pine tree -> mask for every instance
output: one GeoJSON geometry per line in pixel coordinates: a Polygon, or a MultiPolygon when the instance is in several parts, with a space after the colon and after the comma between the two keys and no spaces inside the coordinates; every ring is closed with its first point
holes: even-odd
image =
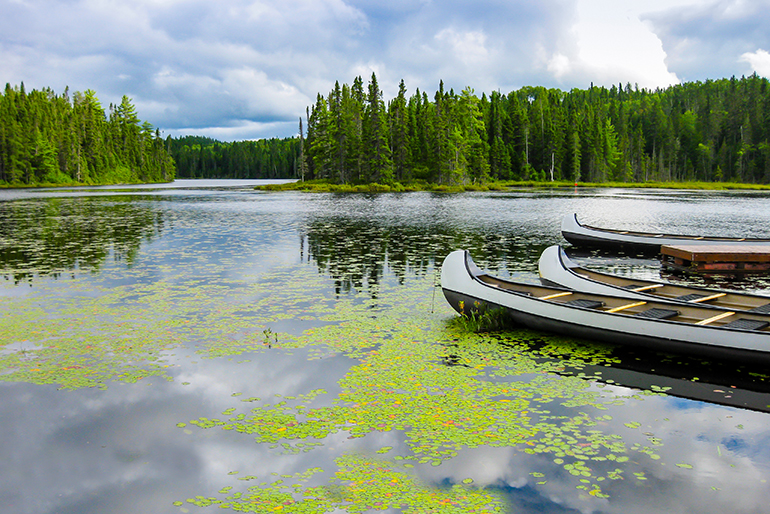
{"type": "Polygon", "coordinates": [[[391,150],[388,143],[388,131],[386,111],[382,95],[377,82],[376,75],[372,73],[367,96],[363,119],[363,139],[364,143],[363,154],[363,161],[365,181],[389,184],[393,182],[393,171],[391,157],[391,150]]]}

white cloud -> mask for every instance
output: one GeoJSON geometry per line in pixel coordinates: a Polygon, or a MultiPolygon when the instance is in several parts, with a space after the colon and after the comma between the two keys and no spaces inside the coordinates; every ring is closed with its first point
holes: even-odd
{"type": "Polygon", "coordinates": [[[681,6],[646,15],[663,44],[667,57],[667,66],[685,81],[702,80],[745,74],[748,68],[741,56],[761,48],[770,48],[770,33],[766,30],[770,22],[770,0],[714,0],[697,2],[685,8],[681,6]]]}
{"type": "Polygon", "coordinates": [[[386,97],[395,96],[401,78],[412,93],[417,87],[431,95],[441,81],[457,91],[469,86],[479,93],[538,85],[566,89],[631,82],[644,87],[665,86],[704,75],[717,78],[753,68],[762,73],[770,40],[766,30],[768,0],[753,3],[734,0],[650,0],[641,4],[627,0],[484,0],[480,3],[391,0],[234,0],[223,5],[202,0],[73,0],[67,3],[50,0],[0,1],[0,74],[13,85],[24,81],[27,88],[51,87],[56,91],[94,89],[105,106],[127,94],[138,105],[140,117],[168,132],[213,130],[218,134],[268,135],[263,130],[286,128],[279,136],[295,134],[294,122],[319,93],[327,94],[336,81],[349,83],[360,74],[366,81],[374,70],[386,97]]]}
{"type": "Polygon", "coordinates": [[[487,39],[485,33],[478,31],[473,31],[459,32],[452,28],[445,28],[435,35],[435,39],[440,43],[447,45],[452,55],[464,65],[475,64],[484,64],[489,54],[485,45],[487,39]]]}
{"type": "Polygon", "coordinates": [[[571,71],[571,66],[570,61],[568,57],[559,53],[552,56],[548,63],[547,69],[552,73],[555,78],[559,79],[564,76],[571,71]]]}
{"type": "Polygon", "coordinates": [[[748,52],[743,54],[740,59],[741,62],[748,62],[751,66],[754,72],[755,72],[759,75],[766,77],[770,77],[770,53],[763,49],[759,49],[755,52],[748,52]]]}

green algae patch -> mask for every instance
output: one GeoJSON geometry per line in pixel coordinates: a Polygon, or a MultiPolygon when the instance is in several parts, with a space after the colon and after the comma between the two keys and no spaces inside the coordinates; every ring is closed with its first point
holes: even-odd
{"type": "Polygon", "coordinates": [[[188,504],[204,507],[214,506],[239,512],[274,512],[307,513],[340,512],[359,513],[396,509],[406,514],[417,514],[437,512],[448,513],[472,513],[507,512],[506,502],[498,496],[465,483],[439,488],[427,486],[397,463],[359,455],[348,455],[336,459],[337,470],[325,486],[307,486],[308,479],[323,471],[316,468],[292,475],[286,475],[284,480],[277,480],[250,487],[246,490],[233,492],[234,488],[228,487],[218,492],[222,495],[209,497],[198,496],[173,503],[179,507],[188,504]]]}
{"type": "Polygon", "coordinates": [[[0,298],[0,323],[4,347],[0,347],[0,381],[57,384],[60,388],[107,387],[110,381],[134,382],[153,376],[171,379],[167,369],[174,351],[195,342],[197,352],[208,358],[229,357],[280,346],[282,342],[292,337],[272,332],[271,324],[300,318],[310,325],[334,321],[332,302],[326,295],[326,281],[316,273],[306,269],[301,283],[296,283],[298,273],[279,270],[261,280],[251,277],[240,280],[217,280],[190,279],[177,281],[160,281],[107,288],[88,283],[83,278],[69,281],[67,296],[46,291],[33,296],[17,298],[0,298]],[[282,284],[278,294],[274,288],[276,282],[282,284]]]}
{"type": "MultiPolygon", "coordinates": [[[[226,359],[245,354],[268,357],[271,351],[309,350],[311,359],[344,354],[352,363],[338,382],[339,392],[332,394],[319,389],[298,392],[270,404],[237,391],[224,407],[191,420],[177,420],[180,430],[227,430],[268,446],[277,457],[319,451],[335,433],[357,440],[394,431],[406,442],[402,449],[379,445],[374,455],[392,455],[393,467],[377,459],[341,455],[337,460],[338,472],[318,487],[286,489],[285,482],[234,493],[254,472],[248,469],[237,470],[226,493],[206,493],[184,503],[248,511],[324,512],[340,509],[350,512],[401,508],[404,512],[430,512],[419,503],[447,512],[491,512],[503,505],[492,493],[469,482],[447,490],[418,483],[415,475],[421,466],[440,466],[467,450],[482,447],[509,448],[554,462],[582,494],[605,498],[604,482],[622,479],[633,460],[657,458],[653,445],[633,445],[625,443],[626,427],[613,434],[605,412],[608,405],[623,405],[630,397],[598,391],[583,367],[615,363],[608,348],[520,330],[493,332],[467,331],[444,301],[435,301],[431,275],[409,279],[395,287],[385,285],[330,297],[330,280],[309,267],[277,267],[259,276],[214,280],[191,277],[85,291],[82,282],[73,280],[71,296],[45,299],[52,309],[39,309],[40,296],[2,301],[8,345],[0,356],[0,380],[58,384],[60,388],[105,387],[112,381],[136,382],[155,375],[173,381],[170,369],[176,349],[193,349],[202,359],[226,359]],[[287,326],[307,326],[302,330],[279,330],[287,326]]],[[[547,485],[550,474],[532,478],[535,486],[547,485]]]]}
{"type": "MultiPolygon", "coordinates": [[[[318,450],[331,435],[342,434],[354,439],[395,431],[404,436],[407,451],[393,457],[406,471],[418,466],[438,466],[469,449],[481,447],[515,448],[523,454],[548,456],[575,480],[575,488],[592,497],[607,498],[601,483],[621,479],[626,471],[617,464],[644,458],[657,459],[650,446],[628,445],[621,434],[607,430],[612,417],[605,413],[607,403],[644,399],[642,395],[609,395],[594,388],[589,375],[564,374],[565,369],[579,370],[588,365],[607,365],[616,361],[606,346],[584,344],[522,330],[482,333],[464,331],[461,325],[446,322],[453,318],[446,308],[433,313],[422,299],[429,298],[425,283],[417,283],[378,297],[378,304],[387,303],[389,308],[374,312],[369,302],[339,302],[340,310],[319,314],[319,319],[338,322],[308,330],[300,335],[279,334],[280,345],[287,348],[311,347],[321,353],[338,352],[357,360],[338,382],[341,389],[336,396],[317,390],[281,399],[278,403],[257,405],[242,400],[215,418],[197,418],[189,423],[202,429],[222,429],[244,434],[287,455],[318,450]]],[[[346,491],[347,511],[363,513],[362,498],[346,491]]],[[[395,450],[385,445],[374,452],[391,455],[395,450]]],[[[532,485],[547,485],[547,475],[542,475],[532,485]]]]}

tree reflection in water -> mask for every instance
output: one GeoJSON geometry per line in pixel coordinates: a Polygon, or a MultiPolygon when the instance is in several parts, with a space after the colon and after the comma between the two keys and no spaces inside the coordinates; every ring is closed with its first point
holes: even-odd
{"type": "Polygon", "coordinates": [[[142,244],[151,241],[160,235],[164,227],[163,211],[149,206],[144,202],[137,202],[135,197],[112,197],[51,198],[32,201],[0,202],[0,269],[6,280],[12,280],[16,284],[33,281],[34,276],[50,276],[57,279],[64,272],[100,270],[112,253],[113,261],[132,264],[142,244]]]}

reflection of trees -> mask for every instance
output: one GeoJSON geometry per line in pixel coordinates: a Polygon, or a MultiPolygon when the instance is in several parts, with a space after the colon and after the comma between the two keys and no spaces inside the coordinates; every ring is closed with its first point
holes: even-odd
{"type": "Polygon", "coordinates": [[[380,282],[386,269],[390,270],[402,284],[407,274],[424,275],[453,250],[462,248],[470,250],[477,263],[485,268],[494,271],[513,270],[522,271],[535,271],[540,252],[552,242],[539,240],[535,243],[527,240],[522,231],[512,228],[509,233],[485,232],[471,229],[467,230],[426,220],[422,223],[414,220],[396,226],[393,221],[356,217],[332,216],[324,218],[315,218],[308,223],[303,239],[308,257],[316,262],[320,270],[329,274],[334,280],[337,293],[366,289],[375,297],[380,282]]]}
{"type": "Polygon", "coordinates": [[[81,197],[0,203],[0,268],[6,279],[13,278],[14,282],[31,281],[34,275],[50,275],[57,277],[63,271],[76,269],[87,270],[98,270],[112,251],[114,261],[124,261],[130,264],[134,259],[143,241],[151,241],[161,230],[163,226],[162,212],[139,204],[135,198],[123,199],[116,197],[89,198],[81,197]]]}

